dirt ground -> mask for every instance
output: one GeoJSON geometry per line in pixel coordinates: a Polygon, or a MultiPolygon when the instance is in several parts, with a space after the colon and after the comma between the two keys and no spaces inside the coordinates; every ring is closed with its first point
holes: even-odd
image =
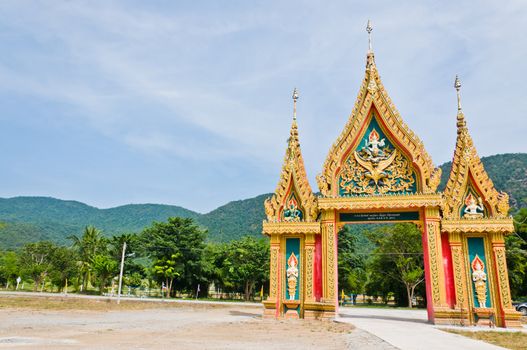
{"type": "Polygon", "coordinates": [[[96,300],[84,300],[80,301],[33,299],[17,299],[0,297],[0,348],[29,349],[246,349],[393,349],[389,345],[373,335],[347,324],[332,322],[293,320],[265,320],[261,318],[262,308],[257,306],[224,305],[220,306],[196,305],[169,305],[158,303],[125,303],[120,305],[96,300]]]}

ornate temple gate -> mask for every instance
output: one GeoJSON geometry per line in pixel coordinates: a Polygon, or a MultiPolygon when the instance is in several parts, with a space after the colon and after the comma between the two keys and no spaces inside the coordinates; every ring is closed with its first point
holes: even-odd
{"type": "Polygon", "coordinates": [[[458,97],[457,130],[458,135],[450,174],[444,193],[436,192],[442,171],[434,166],[421,141],[405,124],[395,108],[381,82],[370,41],[364,79],[351,115],[343,131],[330,150],[321,174],[317,178],[320,195],[315,196],[308,181],[300,148],[296,115],[297,91],[293,92],[294,108],[292,124],[280,180],[273,196],[265,201],[267,219],[263,224],[263,233],[270,237],[270,282],[269,297],[263,302],[265,317],[306,318],[332,318],[338,310],[337,242],[339,229],[347,222],[374,219],[387,222],[407,221],[416,223],[422,232],[427,305],[429,321],[438,324],[494,324],[505,327],[518,327],[520,315],[514,310],[511,301],[505,256],[504,235],[513,232],[512,218],[508,216],[509,205],[507,194],[498,192],[486,174],[468,131],[460,102],[459,90],[461,85],[457,79],[455,85],[458,97]]]}
{"type": "MultiPolygon", "coordinates": [[[[327,216],[333,216],[335,221],[335,234],[336,240],[338,240],[337,233],[340,232],[344,225],[352,223],[398,223],[405,222],[414,224],[419,228],[422,233],[422,242],[424,257],[424,265],[426,285],[426,293],[428,312],[429,319],[434,319],[434,304],[438,306],[444,305],[446,296],[444,294],[438,283],[431,282],[444,280],[442,264],[441,237],[439,227],[439,206],[442,198],[438,195],[431,195],[421,202],[408,203],[409,205],[406,209],[399,206],[393,207],[393,203],[369,202],[365,202],[361,204],[364,209],[351,212],[348,210],[341,211],[337,209],[329,209],[327,216]]],[[[332,203],[323,199],[318,205],[322,207],[335,207],[332,203]]],[[[335,266],[335,271],[338,271],[338,266],[335,266]]],[[[333,290],[338,291],[337,285],[333,290]]],[[[394,198],[389,198],[391,202],[394,198]]]]}

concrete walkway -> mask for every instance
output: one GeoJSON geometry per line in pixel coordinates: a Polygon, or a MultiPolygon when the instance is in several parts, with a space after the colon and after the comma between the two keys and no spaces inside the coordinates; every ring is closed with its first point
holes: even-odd
{"type": "MultiPolygon", "coordinates": [[[[442,331],[427,322],[427,317],[426,310],[405,310],[357,307],[345,307],[339,309],[339,314],[338,321],[350,323],[354,325],[358,328],[368,332],[378,337],[397,348],[405,350],[423,349],[430,350],[441,349],[486,350],[504,349],[503,348],[480,341],[467,338],[463,336],[442,331]]],[[[459,328],[464,329],[469,330],[469,328],[459,328]]]]}

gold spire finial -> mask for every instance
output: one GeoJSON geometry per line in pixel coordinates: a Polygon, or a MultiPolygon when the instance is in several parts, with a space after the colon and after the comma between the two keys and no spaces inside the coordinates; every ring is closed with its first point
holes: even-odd
{"type": "Polygon", "coordinates": [[[366,30],[368,34],[368,41],[369,47],[368,52],[373,52],[372,46],[371,33],[373,29],[372,25],[370,20],[368,20],[366,30]]]}
{"type": "Polygon", "coordinates": [[[462,128],[466,126],[466,123],[464,119],[464,115],[462,111],[461,102],[461,98],[460,93],[461,83],[459,79],[458,75],[456,75],[454,85],[455,90],[456,88],[457,98],[458,109],[457,118],[457,125],[458,129],[462,128]]]}
{"type": "Polygon", "coordinates": [[[295,86],[293,92],[292,97],[294,104],[293,116],[293,120],[296,120],[296,107],[297,101],[299,97],[298,91],[295,86]]]}
{"type": "Polygon", "coordinates": [[[461,85],[460,81],[458,77],[458,75],[456,75],[455,79],[454,86],[457,92],[458,110],[459,111],[461,111],[462,110],[461,105],[460,91],[461,85]]]}

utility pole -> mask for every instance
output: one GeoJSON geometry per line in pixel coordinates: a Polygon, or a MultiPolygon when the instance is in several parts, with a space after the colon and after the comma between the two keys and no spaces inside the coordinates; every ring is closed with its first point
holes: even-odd
{"type": "Polygon", "coordinates": [[[123,243],[122,256],[120,270],[119,280],[118,293],[117,304],[120,304],[121,291],[122,285],[122,280],[124,267],[124,263],[126,247],[126,242],[123,243]]]}

